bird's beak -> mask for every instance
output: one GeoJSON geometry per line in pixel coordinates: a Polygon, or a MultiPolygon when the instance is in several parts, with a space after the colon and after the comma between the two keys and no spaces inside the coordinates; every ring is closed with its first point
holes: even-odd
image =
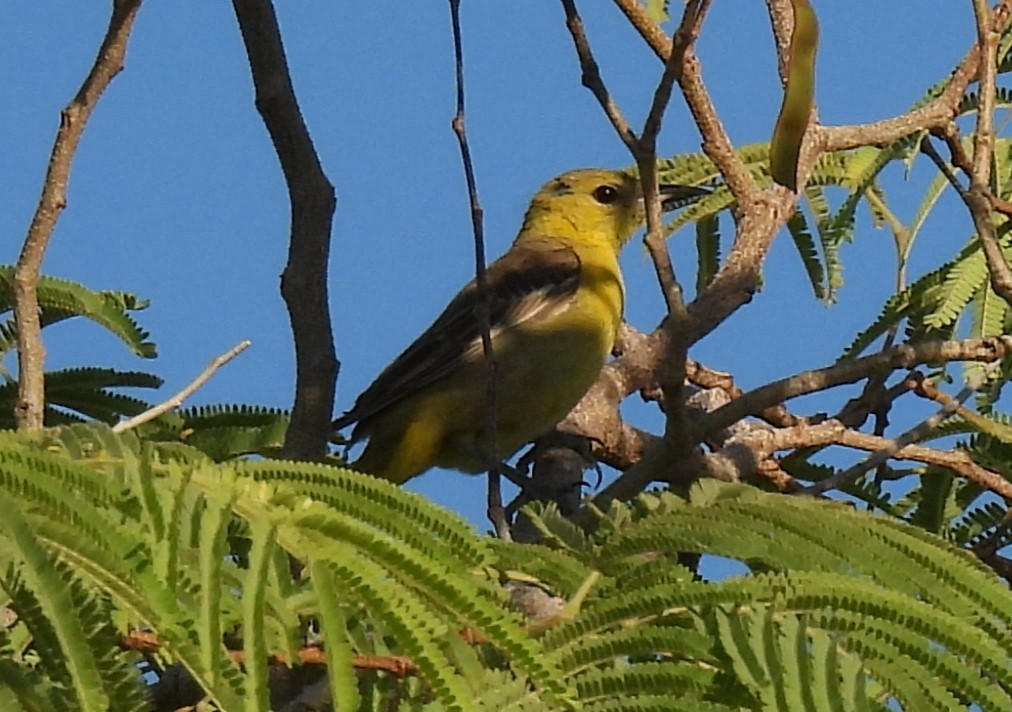
{"type": "Polygon", "coordinates": [[[694,203],[704,196],[709,195],[711,191],[708,189],[696,186],[689,186],[674,184],[660,184],[659,189],[661,199],[662,211],[667,212],[681,208],[690,205],[694,203]]]}

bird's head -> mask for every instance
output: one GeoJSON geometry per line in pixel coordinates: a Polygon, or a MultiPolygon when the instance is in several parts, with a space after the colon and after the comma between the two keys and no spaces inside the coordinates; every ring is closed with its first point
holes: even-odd
{"type": "MultiPolygon", "coordinates": [[[[627,172],[603,169],[581,169],[565,173],[547,182],[534,197],[526,215],[521,236],[550,236],[557,239],[606,241],[618,250],[645,220],[640,182],[637,177],[627,172]]],[[[707,193],[705,189],[676,185],[661,185],[662,207],[667,210],[683,206],[695,198],[707,193]]]]}

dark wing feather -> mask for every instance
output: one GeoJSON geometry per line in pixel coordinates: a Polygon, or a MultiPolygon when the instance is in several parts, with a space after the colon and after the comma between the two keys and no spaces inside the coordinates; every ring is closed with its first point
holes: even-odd
{"type": "MultiPolygon", "coordinates": [[[[363,421],[445,377],[463,365],[482,357],[481,331],[477,314],[478,294],[476,284],[473,280],[459,292],[433,324],[393,361],[359,397],[351,409],[332,424],[338,429],[357,421],[363,421]]],[[[547,250],[516,246],[488,267],[486,274],[490,295],[490,321],[492,338],[502,331],[565,305],[577,290],[581,267],[578,254],[567,246],[547,250]]]]}

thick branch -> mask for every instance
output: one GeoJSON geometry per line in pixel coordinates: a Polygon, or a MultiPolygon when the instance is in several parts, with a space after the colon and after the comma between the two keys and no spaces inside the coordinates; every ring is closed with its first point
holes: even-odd
{"type": "Polygon", "coordinates": [[[19,392],[15,415],[19,428],[33,430],[43,427],[45,398],[44,387],[44,369],[45,351],[41,337],[37,285],[43,258],[57,221],[67,203],[67,188],[73,159],[85,127],[104,90],[123,68],[129,36],[138,10],[143,0],[115,0],[109,24],[93,66],[74,98],[61,112],[60,125],[51,154],[41,196],[16,265],[13,280],[14,313],[18,329],[17,340],[19,371],[19,392]]]}
{"type": "Polygon", "coordinates": [[[338,368],[330,320],[327,285],[331,222],[336,203],[333,187],[325,175],[300,111],[291,81],[277,20],[270,0],[232,0],[245,45],[256,93],[255,103],[270,135],[287,183],[291,208],[291,226],[288,260],[281,278],[281,291],[289,314],[296,351],[296,388],[291,422],[286,434],[283,455],[288,458],[310,460],[322,458],[327,450],[338,368]]]}

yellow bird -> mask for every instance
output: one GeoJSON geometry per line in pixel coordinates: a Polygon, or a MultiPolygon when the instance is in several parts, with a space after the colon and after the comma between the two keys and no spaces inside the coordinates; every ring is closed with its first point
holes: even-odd
{"type": "MultiPolygon", "coordinates": [[[[365,450],[353,467],[399,484],[435,466],[475,473],[488,469],[489,461],[506,459],[524,444],[549,431],[571,410],[594,382],[611,351],[623,313],[624,291],[617,255],[644,219],[639,180],[626,172],[586,168],[566,173],[546,183],[533,199],[512,248],[487,268],[487,283],[490,300],[490,333],[497,366],[495,453],[482,446],[482,433],[486,418],[487,373],[477,312],[480,297],[474,281],[463,287],[433,324],[387,367],[333,426],[338,429],[357,422],[350,439],[369,438],[365,450]]],[[[660,187],[665,210],[685,205],[708,192],[704,189],[674,185],[660,187]]]]}

